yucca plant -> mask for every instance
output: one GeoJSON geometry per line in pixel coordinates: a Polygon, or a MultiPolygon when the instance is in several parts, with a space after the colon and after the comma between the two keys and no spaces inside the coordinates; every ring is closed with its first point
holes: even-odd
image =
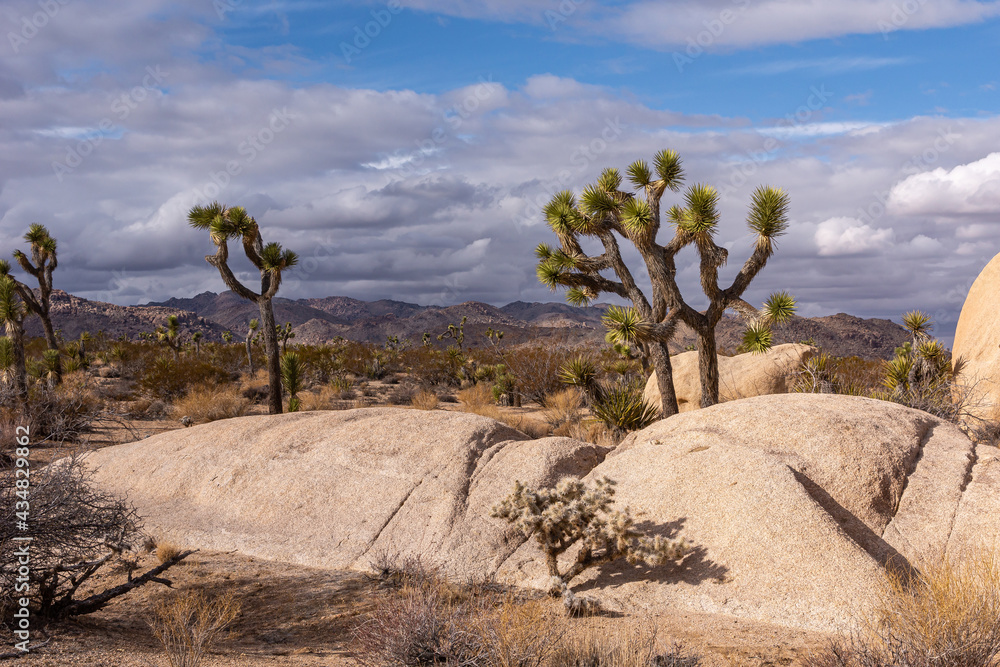
{"type": "Polygon", "coordinates": [[[283,273],[298,263],[298,255],[275,242],[264,244],[256,220],[242,207],[228,207],[216,202],[206,206],[194,206],[189,213],[188,219],[191,226],[208,231],[217,249],[216,253],[205,258],[207,262],[218,269],[226,285],[238,295],[257,304],[259,308],[261,328],[264,337],[269,379],[269,412],[276,415],[282,412],[282,397],[281,374],[277,331],[272,304],[280,286],[283,273]],[[242,284],[232,272],[228,263],[229,255],[228,242],[231,238],[239,240],[247,257],[260,273],[260,292],[255,292],[242,284]]]}
{"type": "Polygon", "coordinates": [[[789,196],[778,188],[760,187],[753,194],[746,224],[756,237],[753,251],[728,288],[719,285],[718,270],[728,260],[728,251],[715,242],[714,235],[719,223],[718,192],[708,185],[692,185],[684,195],[684,204],[661,211],[661,200],[666,191],[679,192],[685,176],[678,153],[666,149],[655,154],[652,167],[640,159],[628,167],[627,175],[634,192],[622,190],[622,175],[615,169],[605,169],[595,184],[587,186],[578,198],[569,191],[558,192],[543,210],[548,224],[560,241],[557,249],[543,243],[536,248],[539,280],[551,288],[565,287],[568,302],[582,306],[605,292],[630,300],[631,308],[612,307],[603,320],[611,334],[610,341],[635,347],[655,373],[663,401],[659,407],[665,417],[678,412],[667,345],[681,321],[697,333],[703,408],[719,402],[719,377],[715,329],[727,309],[737,312],[748,322],[747,349],[761,353],[772,345],[769,326],[787,320],[794,311],[794,300],[786,293],[776,294],[757,310],[741,297],[774,252],[776,239],[785,233],[788,223],[789,196]],[[697,311],[683,299],[676,281],[676,256],[682,249],[693,244],[700,257],[701,284],[710,304],[704,312],[697,311]],[[653,286],[651,298],[642,292],[621,253],[618,237],[633,244],[641,256],[653,286]],[[596,237],[605,251],[596,257],[586,254],[581,244],[582,237],[596,237]],[[664,216],[673,229],[673,237],[663,245],[656,241],[664,216]],[[601,275],[613,270],[617,281],[601,275]]]}
{"type": "Polygon", "coordinates": [[[295,338],[296,335],[292,328],[291,322],[286,322],[283,328],[280,326],[276,327],[276,334],[280,343],[281,349],[281,353],[284,354],[287,350],[287,344],[290,339],[295,338]]]}
{"type": "Polygon", "coordinates": [[[618,436],[647,427],[659,418],[659,408],[644,401],[642,384],[625,381],[619,381],[601,390],[592,405],[591,410],[595,418],[606,425],[618,436]]]}
{"type": "Polygon", "coordinates": [[[26,406],[28,393],[27,386],[27,370],[24,346],[24,320],[29,316],[29,312],[25,307],[16,286],[16,282],[9,274],[9,263],[5,260],[0,260],[0,322],[5,328],[7,337],[10,341],[13,360],[12,368],[14,389],[22,408],[26,406]]]}
{"type": "Polygon", "coordinates": [[[12,379],[14,370],[15,360],[13,344],[10,338],[6,336],[0,336],[0,376],[5,384],[12,379]]]}
{"type": "Polygon", "coordinates": [[[569,360],[559,368],[558,375],[560,381],[568,385],[576,387],[583,391],[591,405],[597,399],[601,388],[599,381],[599,371],[594,361],[582,354],[569,360]]]}
{"type": "Polygon", "coordinates": [[[200,351],[201,341],[203,337],[203,333],[200,331],[196,331],[191,335],[191,340],[194,345],[195,349],[195,354],[200,356],[200,351]]]}
{"type": "Polygon", "coordinates": [[[42,362],[44,369],[44,378],[47,382],[50,388],[62,382],[62,373],[63,371],[59,351],[47,349],[42,353],[42,362]]]}
{"type": "Polygon", "coordinates": [[[282,357],[280,365],[282,378],[284,385],[290,396],[288,412],[294,412],[298,411],[300,404],[297,394],[303,389],[303,369],[302,362],[299,356],[295,351],[285,353],[282,357]]]}

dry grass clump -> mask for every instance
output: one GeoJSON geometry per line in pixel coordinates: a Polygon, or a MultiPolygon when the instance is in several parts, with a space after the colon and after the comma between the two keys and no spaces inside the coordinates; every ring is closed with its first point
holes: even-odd
{"type": "Polygon", "coordinates": [[[657,646],[657,627],[653,623],[635,624],[626,631],[612,634],[592,628],[577,636],[563,641],[555,650],[549,663],[549,667],[696,667],[702,663],[697,655],[685,653],[677,643],[666,650],[657,646]]]}
{"type": "Polygon", "coordinates": [[[501,421],[501,410],[496,404],[491,388],[486,383],[480,383],[456,392],[460,403],[460,407],[462,411],[471,413],[501,421]]]}
{"type": "Polygon", "coordinates": [[[580,392],[574,388],[570,388],[547,396],[544,402],[545,408],[542,414],[547,423],[553,428],[556,435],[569,435],[571,426],[581,424],[583,417],[583,398],[580,392]]]}
{"type": "Polygon", "coordinates": [[[321,386],[310,391],[299,393],[300,403],[300,410],[305,411],[328,410],[336,409],[341,401],[340,392],[329,386],[321,386]]]}
{"type": "Polygon", "coordinates": [[[436,410],[439,404],[439,397],[432,391],[424,389],[415,393],[411,399],[411,406],[417,409],[424,410],[436,410]]]}
{"type": "Polygon", "coordinates": [[[176,544],[169,542],[157,542],[155,547],[156,551],[156,557],[161,564],[174,558],[181,553],[181,548],[176,544]]]}
{"type": "Polygon", "coordinates": [[[156,605],[148,622],[153,633],[164,647],[170,667],[198,667],[209,648],[232,624],[240,614],[240,606],[231,593],[211,600],[200,591],[169,597],[156,605]]]}
{"type": "Polygon", "coordinates": [[[889,577],[873,615],[864,622],[860,630],[847,640],[835,644],[822,654],[810,658],[805,664],[809,667],[994,667],[1000,664],[1000,565],[994,553],[979,553],[958,561],[946,559],[931,564],[912,577],[895,574],[889,577]]]}
{"type": "Polygon", "coordinates": [[[194,386],[184,397],[176,401],[173,406],[174,415],[178,418],[188,416],[196,423],[201,423],[248,415],[252,407],[251,401],[242,395],[237,387],[209,385],[194,386]]]}

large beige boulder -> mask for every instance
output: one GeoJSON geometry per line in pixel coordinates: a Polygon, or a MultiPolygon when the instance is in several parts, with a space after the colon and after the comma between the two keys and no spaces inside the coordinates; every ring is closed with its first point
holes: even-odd
{"type": "MultiPolygon", "coordinates": [[[[608,477],[618,482],[618,503],[629,506],[645,529],[669,536],[679,533],[697,546],[697,552],[681,570],[611,565],[586,576],[576,588],[599,597],[610,609],[658,611],[679,608],[749,617],[796,626],[824,630],[846,627],[870,603],[888,565],[903,567],[943,555],[972,461],[970,441],[955,427],[926,414],[891,403],[838,395],[789,394],[757,397],[723,404],[663,420],[629,438],[590,473],[589,478],[608,477]]],[[[506,562],[500,572],[507,579],[541,584],[545,578],[534,543],[525,544],[506,562]]]]}
{"type": "Polygon", "coordinates": [[[964,303],[956,329],[952,356],[966,360],[966,366],[959,380],[967,387],[972,413],[980,417],[994,419],[1000,418],[1000,326],[997,296],[1000,292],[1000,254],[997,254],[983,270],[974,282],[964,303]]]}
{"type": "Polygon", "coordinates": [[[836,395],[785,394],[738,400],[666,419],[628,438],[614,451],[566,438],[532,439],[495,421],[468,414],[390,408],[248,417],[211,423],[93,452],[87,458],[103,488],[130,495],[152,532],[186,546],[241,552],[277,560],[330,568],[364,568],[381,550],[420,557],[458,576],[493,576],[518,585],[546,587],[547,577],[538,546],[489,513],[518,480],[532,486],[551,486],[564,476],[616,479],[618,506],[630,506],[642,529],[669,536],[682,535],[697,548],[680,567],[646,567],[617,563],[598,568],[574,582],[575,590],[599,597],[608,608],[627,613],[668,614],[680,609],[727,614],[809,629],[844,629],[871,602],[887,566],[905,567],[995,541],[1000,534],[995,518],[1000,509],[1000,463],[980,451],[977,465],[972,445],[954,425],[893,403],[836,395]]]}
{"type": "MultiPolygon", "coordinates": [[[[816,351],[815,347],[802,344],[790,343],[776,346],[763,355],[746,353],[731,357],[719,356],[719,397],[721,402],[763,395],[787,393],[792,387],[799,369],[816,351]]],[[[701,392],[700,375],[697,351],[690,351],[671,357],[674,383],[680,412],[700,409],[701,392]]],[[[661,401],[659,387],[654,373],[648,380],[643,397],[648,404],[659,406],[661,401]]]]}
{"type": "Polygon", "coordinates": [[[321,567],[364,568],[382,550],[442,564],[452,573],[462,576],[490,572],[525,538],[489,516],[490,509],[509,493],[516,479],[532,485],[553,485],[564,476],[583,476],[604,458],[606,449],[566,438],[533,439],[493,420],[471,414],[386,408],[298,413],[223,420],[93,452],[86,458],[103,488],[127,494],[145,518],[150,532],[186,546],[224,551],[233,550],[270,559],[321,567]]]}

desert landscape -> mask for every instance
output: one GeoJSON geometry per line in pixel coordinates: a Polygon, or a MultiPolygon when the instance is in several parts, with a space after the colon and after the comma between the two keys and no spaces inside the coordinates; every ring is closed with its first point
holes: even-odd
{"type": "Polygon", "coordinates": [[[1000,667],[1000,163],[995,56],[1000,16],[997,0],[796,2],[595,0],[347,0],[338,3],[175,0],[8,0],[0,10],[0,377],[0,663],[36,667],[1000,667]]]}

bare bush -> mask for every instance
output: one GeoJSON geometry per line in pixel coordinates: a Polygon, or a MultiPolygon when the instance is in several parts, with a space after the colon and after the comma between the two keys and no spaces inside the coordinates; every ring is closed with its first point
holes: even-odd
{"type": "Polygon", "coordinates": [[[414,408],[424,410],[433,410],[437,409],[439,402],[438,396],[433,392],[425,389],[415,393],[411,400],[411,404],[414,408]]]}
{"type": "Polygon", "coordinates": [[[74,599],[81,586],[87,582],[104,566],[117,561],[129,561],[128,556],[141,544],[140,521],[133,507],[123,499],[99,490],[91,483],[89,474],[79,458],[62,460],[32,474],[30,492],[31,515],[27,530],[17,530],[15,511],[18,490],[15,485],[13,471],[0,472],[0,585],[0,606],[6,613],[13,599],[19,568],[16,537],[31,537],[31,560],[28,578],[33,613],[38,617],[49,619],[92,613],[102,608],[113,599],[151,581],[170,583],[158,575],[193,552],[181,552],[139,577],[133,578],[128,566],[129,578],[126,583],[93,594],[82,600],[74,599]]]}
{"type": "Polygon", "coordinates": [[[634,625],[623,632],[610,634],[594,629],[574,638],[566,640],[555,650],[549,663],[549,667],[697,667],[702,663],[697,655],[686,653],[678,643],[666,649],[657,646],[657,627],[651,623],[634,625]]]}
{"type": "Polygon", "coordinates": [[[240,606],[231,593],[211,600],[203,592],[189,592],[162,600],[156,605],[148,622],[154,634],[164,647],[170,667],[198,667],[207,650],[233,624],[240,612],[240,606]]]}

